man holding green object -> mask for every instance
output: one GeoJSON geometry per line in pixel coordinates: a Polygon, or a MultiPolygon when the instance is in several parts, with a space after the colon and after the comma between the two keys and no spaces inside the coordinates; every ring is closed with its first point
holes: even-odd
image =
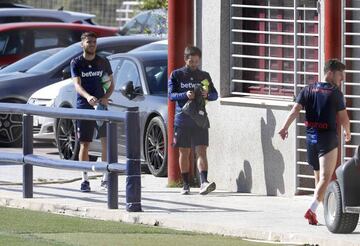
{"type": "Polygon", "coordinates": [[[201,57],[201,50],[195,46],[190,46],[185,49],[184,53],[185,67],[173,71],[168,82],[168,92],[170,100],[177,102],[176,109],[175,122],[174,145],[179,148],[179,161],[181,173],[183,181],[183,187],[181,194],[186,195],[190,193],[189,178],[190,162],[189,160],[191,151],[191,147],[195,147],[196,158],[201,180],[200,194],[205,195],[216,189],[216,183],[208,181],[207,177],[208,171],[207,152],[207,148],[209,144],[209,124],[203,124],[200,122],[208,121],[205,105],[206,100],[211,101],[217,100],[218,94],[212,82],[210,75],[206,72],[199,69],[201,57]],[[185,109],[189,104],[197,104],[192,108],[191,113],[187,113],[185,109]]]}
{"type": "MultiPolygon", "coordinates": [[[[97,37],[95,33],[91,32],[84,32],[81,37],[81,45],[83,49],[83,54],[73,59],[70,64],[71,72],[77,94],[77,108],[82,109],[93,109],[98,106],[106,109],[111,95],[114,89],[112,73],[111,67],[109,61],[105,58],[96,55],[96,43],[97,37]],[[105,86],[109,85],[108,89],[104,91],[103,82],[105,82],[105,86]]],[[[80,142],[79,161],[89,161],[89,154],[88,156],[90,142],[92,142],[94,129],[97,127],[98,131],[98,137],[100,138],[102,146],[102,161],[106,161],[106,128],[104,124],[98,128],[95,121],[83,120],[77,120],[76,133],[80,142]]],[[[89,184],[87,173],[83,172],[81,188],[79,189],[83,192],[90,192],[90,182],[89,184]]],[[[107,187],[106,174],[101,184],[103,188],[107,187]]]]}

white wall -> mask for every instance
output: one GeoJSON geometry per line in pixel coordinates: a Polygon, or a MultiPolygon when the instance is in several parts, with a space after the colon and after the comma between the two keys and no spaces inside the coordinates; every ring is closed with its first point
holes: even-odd
{"type": "Polygon", "coordinates": [[[293,126],[290,130],[290,136],[286,142],[282,141],[277,133],[291,106],[291,102],[279,102],[229,97],[230,91],[229,73],[230,69],[230,60],[229,56],[230,48],[230,21],[229,12],[230,8],[228,0],[197,0],[195,4],[198,8],[196,8],[196,44],[201,47],[203,52],[202,69],[209,72],[217,89],[220,93],[221,97],[218,101],[209,103],[207,107],[210,117],[211,126],[210,131],[210,145],[208,150],[209,170],[209,178],[216,181],[218,188],[231,191],[248,192],[263,195],[280,195],[291,196],[295,194],[295,181],[294,136],[295,132],[293,126]]]}

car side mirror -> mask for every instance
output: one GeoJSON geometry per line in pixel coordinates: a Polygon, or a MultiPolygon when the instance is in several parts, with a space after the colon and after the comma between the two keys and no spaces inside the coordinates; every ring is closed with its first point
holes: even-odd
{"type": "Polygon", "coordinates": [[[67,79],[71,77],[70,67],[66,67],[66,68],[62,70],[62,78],[63,80],[67,79]]]}
{"type": "Polygon", "coordinates": [[[141,92],[139,88],[134,88],[133,81],[128,81],[120,90],[121,94],[130,100],[134,99],[137,95],[141,95],[141,92]]]}

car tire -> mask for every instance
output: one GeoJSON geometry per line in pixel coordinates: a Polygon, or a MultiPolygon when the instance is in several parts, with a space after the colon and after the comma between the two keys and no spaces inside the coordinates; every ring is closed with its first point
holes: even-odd
{"type": "Polygon", "coordinates": [[[61,118],[57,120],[56,127],[56,131],[55,133],[57,146],[59,153],[61,159],[74,160],[78,160],[78,156],[80,147],[78,139],[75,133],[75,120],[67,119],[63,119],[61,118]]]}
{"type": "Polygon", "coordinates": [[[151,119],[147,126],[145,133],[144,142],[144,147],[146,162],[148,166],[149,171],[156,177],[163,177],[167,175],[167,134],[165,125],[161,117],[158,116],[151,119]]]}
{"type": "MultiPolygon", "coordinates": [[[[21,147],[22,145],[23,118],[22,115],[16,114],[0,114],[0,147],[21,147]]],[[[7,100],[2,102],[9,103],[26,103],[16,100],[7,100]]]]}
{"type": "Polygon", "coordinates": [[[329,231],[335,233],[350,233],[354,231],[357,225],[359,217],[359,214],[351,213],[343,213],[341,193],[340,187],[338,182],[332,181],[329,185],[324,198],[324,214],[326,225],[329,231]]]}

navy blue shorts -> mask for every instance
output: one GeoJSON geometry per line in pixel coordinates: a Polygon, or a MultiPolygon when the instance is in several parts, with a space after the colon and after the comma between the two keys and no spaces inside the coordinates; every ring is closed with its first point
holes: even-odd
{"type": "Polygon", "coordinates": [[[106,123],[103,123],[101,127],[98,127],[96,121],[84,120],[77,120],[76,122],[77,128],[76,126],[77,131],[77,135],[80,142],[92,142],[94,131],[97,130],[97,138],[107,137],[106,136],[106,123]]]}
{"type": "Polygon", "coordinates": [[[317,131],[312,131],[314,132],[309,132],[306,134],[307,146],[307,157],[308,163],[312,166],[315,171],[319,171],[319,158],[323,156],[337,147],[338,147],[338,139],[336,131],[325,131],[321,132],[317,131]]]}
{"type": "Polygon", "coordinates": [[[175,126],[174,138],[174,142],[173,142],[175,147],[190,148],[194,146],[204,145],[207,146],[209,145],[209,137],[208,128],[192,127],[179,127],[175,126]]]}

